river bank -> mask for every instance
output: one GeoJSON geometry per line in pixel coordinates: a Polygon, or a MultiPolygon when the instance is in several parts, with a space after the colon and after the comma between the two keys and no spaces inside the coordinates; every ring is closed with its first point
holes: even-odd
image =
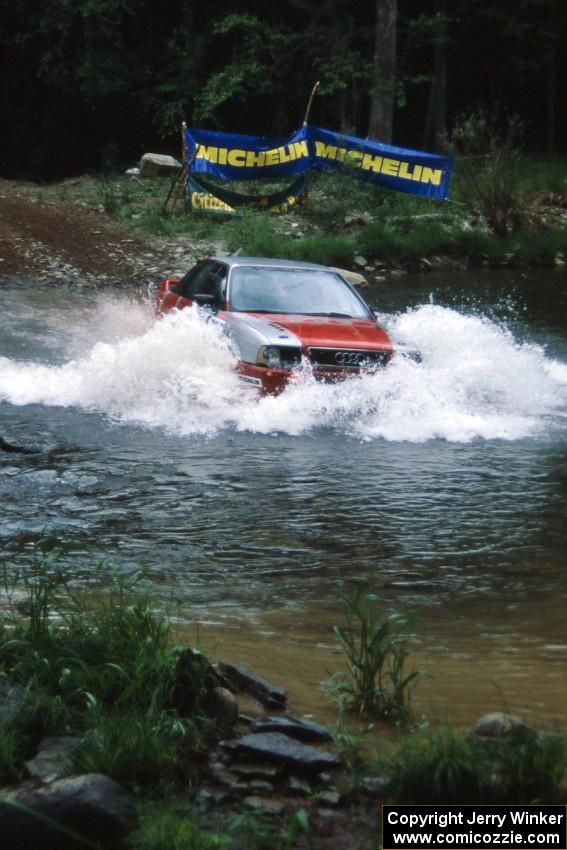
{"type": "Polygon", "coordinates": [[[39,281],[63,281],[76,284],[106,286],[130,284],[144,286],[157,279],[182,275],[199,256],[237,251],[253,256],[274,256],[318,262],[354,271],[369,285],[394,283],[409,273],[427,273],[444,269],[564,267],[567,254],[567,187],[562,165],[546,175],[542,169],[539,186],[526,185],[516,199],[508,199],[509,209],[498,210],[504,221],[502,232],[494,232],[485,219],[481,200],[466,199],[456,177],[455,200],[442,203],[372,189],[345,175],[315,179],[303,203],[284,215],[268,215],[246,209],[231,217],[208,216],[189,211],[178,192],[163,210],[171,185],[171,178],[127,176],[82,176],[46,186],[0,180],[0,278],[29,277],[39,281]]]}
{"type": "Polygon", "coordinates": [[[366,748],[364,734],[346,725],[346,716],[329,728],[295,712],[284,689],[244,666],[221,662],[213,666],[201,652],[178,638],[165,611],[156,610],[154,600],[135,589],[141,576],[117,577],[95,607],[85,589],[80,594],[58,565],[63,543],[53,535],[43,537],[35,548],[35,568],[31,575],[6,574],[8,592],[0,628],[0,826],[16,850],[41,842],[45,848],[74,848],[90,841],[89,846],[157,850],[225,847],[236,848],[354,848],[379,846],[381,804],[385,802],[528,802],[535,797],[551,802],[560,799],[565,762],[565,741],[559,734],[541,734],[511,715],[491,714],[481,718],[466,738],[444,723],[437,732],[424,725],[403,725],[399,747],[366,748]]]}

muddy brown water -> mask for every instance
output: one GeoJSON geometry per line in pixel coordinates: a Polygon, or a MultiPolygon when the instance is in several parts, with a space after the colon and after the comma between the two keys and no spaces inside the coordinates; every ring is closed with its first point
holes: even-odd
{"type": "Polygon", "coordinates": [[[157,326],[139,293],[98,294],[90,290],[5,283],[0,289],[0,436],[37,450],[34,454],[0,453],[0,533],[9,569],[29,566],[33,543],[48,524],[73,543],[62,564],[78,584],[87,586],[98,561],[122,573],[142,566],[156,603],[169,605],[186,637],[198,637],[213,657],[245,663],[288,689],[292,707],[331,723],[336,709],[319,685],[342,666],[331,628],[342,621],[340,593],[368,583],[384,597],[386,608],[417,613],[412,662],[427,673],[415,691],[415,715],[467,725],[488,710],[512,710],[540,727],[564,728],[567,690],[567,432],[567,277],[566,273],[433,274],[369,292],[395,337],[422,352],[422,363],[399,362],[393,370],[335,387],[316,384],[308,378],[278,399],[256,400],[234,378],[232,356],[209,323],[183,315],[157,326]]]}

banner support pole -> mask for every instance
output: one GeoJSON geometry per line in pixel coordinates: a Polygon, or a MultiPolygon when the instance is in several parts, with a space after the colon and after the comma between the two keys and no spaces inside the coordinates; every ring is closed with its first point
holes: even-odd
{"type": "MultiPolygon", "coordinates": [[[[166,199],[163,206],[163,213],[167,215],[168,205],[175,190],[178,184],[188,175],[188,171],[190,164],[188,160],[188,150],[186,136],[187,125],[184,120],[181,125],[182,145],[182,167],[172,182],[166,199]]],[[[175,196],[173,200],[173,206],[175,203],[175,196]]]]}
{"type": "Polygon", "coordinates": [[[306,110],[304,119],[303,126],[307,126],[314,98],[317,91],[320,86],[320,81],[317,81],[314,85],[310,95],[306,110]]]}

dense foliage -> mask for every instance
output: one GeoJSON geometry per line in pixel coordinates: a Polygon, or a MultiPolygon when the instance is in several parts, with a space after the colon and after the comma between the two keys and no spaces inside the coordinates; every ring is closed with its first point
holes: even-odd
{"type": "Polygon", "coordinates": [[[513,4],[483,4],[470,0],[361,0],[358,4],[341,0],[281,0],[276,4],[252,0],[244,5],[230,0],[159,0],[60,0],[56,3],[41,3],[36,0],[0,0],[0,46],[3,59],[1,105],[5,121],[0,143],[1,174],[5,177],[27,176],[44,179],[136,161],[150,147],[178,154],[180,123],[266,134],[286,133],[302,122],[309,92],[316,79],[322,80],[312,118],[317,123],[366,135],[389,136],[393,119],[392,141],[402,145],[435,147],[444,129],[450,129],[459,114],[479,106],[490,109],[499,105],[523,118],[532,148],[556,150],[567,145],[567,121],[555,104],[566,81],[567,67],[559,63],[559,47],[567,33],[567,7],[558,0],[520,0],[513,4]]]}

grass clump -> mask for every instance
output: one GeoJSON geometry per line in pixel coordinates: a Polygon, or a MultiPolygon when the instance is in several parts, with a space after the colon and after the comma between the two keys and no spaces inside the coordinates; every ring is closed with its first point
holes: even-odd
{"type": "Polygon", "coordinates": [[[219,680],[202,654],[174,644],[169,623],[154,611],[148,598],[136,593],[137,575],[131,581],[115,579],[111,590],[96,610],[85,605],[59,567],[59,560],[64,548],[55,535],[46,535],[35,545],[33,566],[25,573],[10,574],[4,567],[4,583],[9,603],[8,619],[0,633],[0,676],[19,689],[21,704],[10,729],[0,738],[0,771],[13,775],[20,769],[25,751],[32,751],[43,734],[63,732],[81,737],[76,763],[82,770],[100,772],[129,785],[143,785],[176,775],[176,767],[211,725],[199,711],[199,697],[219,680]],[[24,600],[15,602],[23,590],[24,600]]]}
{"type": "Polygon", "coordinates": [[[157,803],[147,803],[140,807],[138,826],[129,838],[129,846],[135,850],[211,850],[224,847],[230,842],[230,837],[225,833],[207,833],[201,830],[197,814],[187,806],[181,808],[164,801],[157,803]]]}
{"type": "Polygon", "coordinates": [[[17,781],[21,775],[21,766],[26,755],[25,738],[16,726],[3,720],[0,724],[0,786],[6,784],[17,781]]]}
{"type": "Polygon", "coordinates": [[[334,634],[346,657],[347,667],[346,671],[336,674],[331,681],[330,688],[338,697],[340,706],[354,710],[366,717],[392,719],[404,722],[409,718],[411,695],[420,671],[406,672],[406,663],[410,654],[409,645],[412,624],[410,620],[398,613],[387,613],[383,611],[384,602],[378,595],[358,589],[354,594],[343,598],[343,608],[346,626],[334,626],[334,634]]]}
{"type": "Polygon", "coordinates": [[[470,802],[498,803],[511,802],[515,803],[560,802],[560,783],[567,767],[567,748],[565,739],[556,735],[538,735],[532,732],[503,735],[493,739],[461,735],[448,723],[435,730],[422,731],[406,738],[397,752],[386,761],[385,766],[390,773],[392,794],[395,799],[409,803],[470,802]]]}
{"type": "Polygon", "coordinates": [[[216,829],[209,824],[206,829],[201,825],[198,812],[188,805],[176,805],[167,800],[159,803],[151,802],[142,804],[139,808],[139,825],[130,837],[129,846],[135,850],[220,850],[224,848],[238,850],[288,850],[297,845],[297,838],[303,838],[302,845],[311,850],[314,846],[309,818],[305,810],[297,810],[290,820],[285,832],[280,831],[277,822],[264,815],[245,809],[239,814],[223,818],[216,829]]]}

